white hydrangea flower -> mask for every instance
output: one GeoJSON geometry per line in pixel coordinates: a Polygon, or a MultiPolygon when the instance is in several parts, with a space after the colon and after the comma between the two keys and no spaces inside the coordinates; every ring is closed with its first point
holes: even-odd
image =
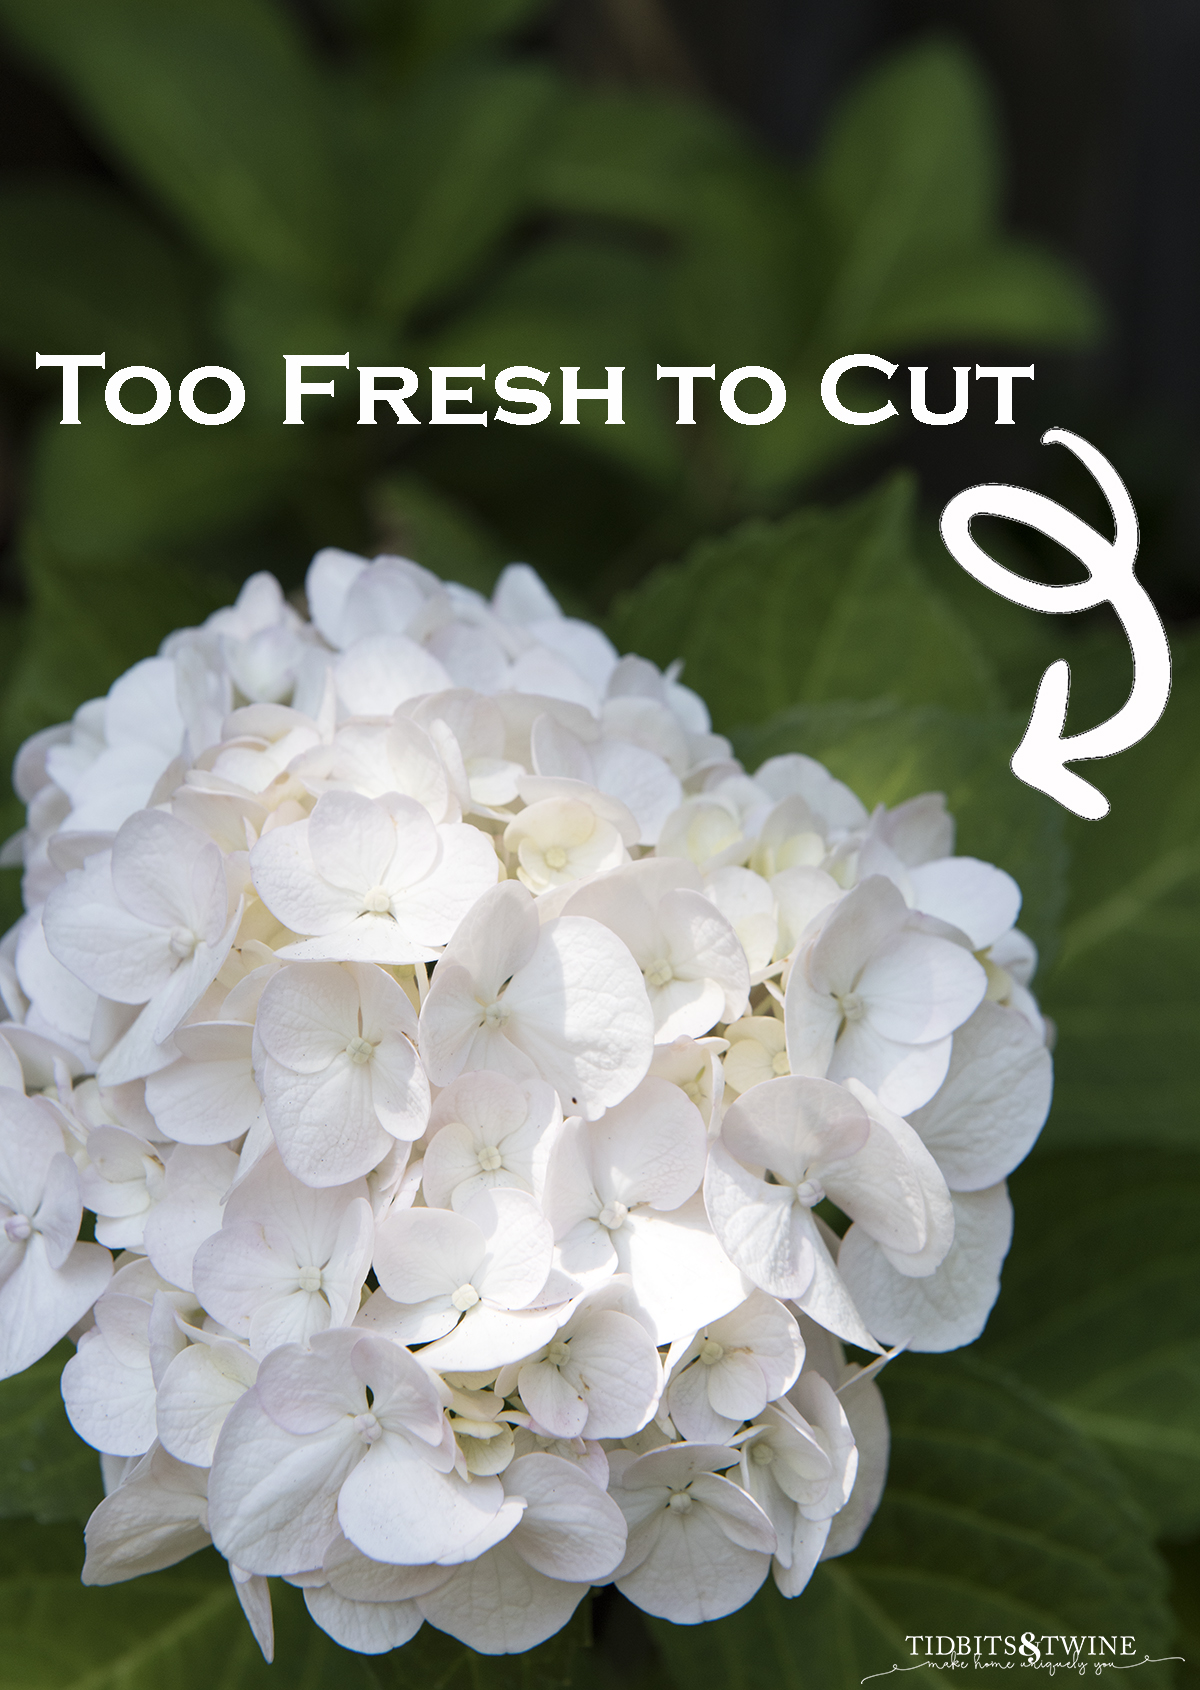
{"type": "Polygon", "coordinates": [[[815,760],[793,753],[745,771],[693,690],[563,611],[528,565],[505,569],[490,600],[400,559],[323,551],[309,568],[306,618],[263,573],[201,627],[182,630],[64,725],[33,736],[14,769],[28,822],[1,859],[24,867],[25,916],[0,943],[0,1374],[21,1371],[68,1333],[77,1343],[61,1384],[71,1422],[100,1453],[108,1493],[87,1527],[86,1583],[107,1584],[167,1567],[213,1541],[264,1656],[274,1650],[269,1577],[289,1579],[333,1640],[368,1655],[403,1646],[426,1622],[485,1654],[530,1649],[564,1625],[592,1585],[611,1581],[648,1612],[690,1625],[734,1611],[772,1574],[785,1597],[800,1595],[818,1560],[854,1547],[883,1493],[889,1434],[875,1374],[899,1345],[936,1351],[971,1341],[988,1317],[1012,1226],[1004,1180],[1029,1149],[1049,1108],[1051,1068],[1016,884],[996,867],[954,854],[954,823],[938,793],[873,811],[815,760]],[[840,1338],[877,1354],[869,1368],[847,1363],[840,1338]],[[820,1217],[826,1198],[849,1224],[843,1239],[820,1217]]]}

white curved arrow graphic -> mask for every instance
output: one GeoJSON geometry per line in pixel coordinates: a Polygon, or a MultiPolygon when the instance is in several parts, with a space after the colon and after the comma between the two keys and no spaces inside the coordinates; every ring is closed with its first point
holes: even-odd
{"type": "Polygon", "coordinates": [[[1171,690],[1171,658],[1167,637],[1153,603],[1133,573],[1140,539],[1134,504],[1115,469],[1095,447],[1067,430],[1053,429],[1042,435],[1042,443],[1062,443],[1085,465],[1104,492],[1113,514],[1116,532],[1111,542],[1066,508],[1031,490],[1000,484],[972,487],[954,497],[943,510],[940,525],[943,541],[954,559],[985,587],[1025,607],[1053,614],[1077,613],[1109,600],[1122,622],[1133,656],[1134,680],[1129,699],[1114,717],[1080,734],[1063,738],[1070,683],[1068,662],[1057,660],[1043,674],[1027,730],[1010,763],[1014,774],[1025,783],[1043,791],[1080,817],[1097,820],[1108,814],[1109,802],[1095,786],[1064,767],[1065,763],[1114,755],[1143,739],[1161,718],[1171,690]],[[1038,530],[1073,553],[1089,571],[1088,581],[1062,586],[1046,585],[1028,580],[999,565],[976,544],[969,531],[972,518],[985,514],[1005,517],[1038,530]]]}

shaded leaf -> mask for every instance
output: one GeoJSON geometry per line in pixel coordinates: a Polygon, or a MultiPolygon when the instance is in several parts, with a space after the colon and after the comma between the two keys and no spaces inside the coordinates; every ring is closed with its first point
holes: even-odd
{"type": "Polygon", "coordinates": [[[1153,1151],[1076,1151],[1053,1155],[1039,1152],[1012,1177],[1015,1240],[1004,1270],[1003,1293],[980,1345],[983,1351],[1047,1396],[1085,1434],[1100,1444],[1130,1481],[1131,1489],[1161,1532],[1180,1537],[1200,1530],[1200,1236],[1200,1156],[1153,1151]]]}
{"type": "MultiPolygon", "coordinates": [[[[741,1613],[707,1626],[687,1629],[653,1621],[654,1637],[678,1683],[719,1683],[730,1690],[851,1690],[867,1675],[915,1665],[906,1638],[924,1636],[1123,1633],[1137,1636],[1139,1653],[1166,1654],[1172,1633],[1163,1564],[1153,1549],[1144,1520],[1093,1445],[1009,1375],[970,1359],[922,1357],[895,1363],[882,1377],[893,1437],[890,1475],[882,1506],[857,1551],[821,1566],[802,1596],[787,1604],[770,1585],[741,1613]]],[[[1159,1690],[1171,1684],[1171,1667],[1141,1667],[1141,1681],[1159,1690]]]]}
{"type": "Polygon", "coordinates": [[[911,488],[896,480],[856,503],[832,510],[808,509],[775,524],[751,523],[723,539],[703,542],[682,564],[660,568],[615,606],[607,625],[618,646],[664,663],[683,657],[688,681],[703,692],[720,731],[762,721],[793,704],[839,699],[888,697],[897,701],[986,710],[996,698],[986,659],[960,620],[926,581],[912,553],[911,488]]]}
{"type": "Polygon", "coordinates": [[[85,1520],[103,1495],[98,1454],[77,1436],[66,1417],[59,1382],[64,1363],[74,1351],[71,1345],[63,1344],[22,1373],[0,1382],[0,1518],[29,1515],[44,1523],[66,1519],[85,1520]]]}

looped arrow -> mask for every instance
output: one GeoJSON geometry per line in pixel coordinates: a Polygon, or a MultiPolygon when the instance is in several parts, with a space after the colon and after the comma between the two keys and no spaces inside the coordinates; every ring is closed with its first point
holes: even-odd
{"type": "Polygon", "coordinates": [[[1115,469],[1095,447],[1067,430],[1053,429],[1042,435],[1042,443],[1062,443],[1085,465],[1103,491],[1114,517],[1115,533],[1111,542],[1066,508],[1031,490],[1000,484],[976,486],[956,495],[944,508],[940,524],[942,538],[953,559],[985,587],[1024,607],[1052,614],[1072,614],[1109,601],[1121,620],[1133,656],[1134,680],[1128,701],[1112,718],[1078,735],[1063,737],[1070,685],[1069,664],[1058,659],[1043,674],[1026,732],[1011,760],[1012,772],[1024,783],[1043,791],[1080,817],[1097,820],[1108,814],[1109,802],[1095,786],[1064,767],[1066,763],[1115,755],[1143,739],[1161,718],[1171,691],[1171,661],[1169,643],[1155,607],[1133,572],[1140,536],[1134,504],[1115,469]],[[1033,582],[999,565],[979,547],[970,534],[971,519],[984,514],[1004,517],[1036,529],[1072,552],[1088,570],[1089,580],[1060,587],[1033,582]]]}

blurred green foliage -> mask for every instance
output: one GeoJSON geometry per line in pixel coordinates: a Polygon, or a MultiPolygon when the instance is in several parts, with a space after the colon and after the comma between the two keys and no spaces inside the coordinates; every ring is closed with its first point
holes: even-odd
{"type": "MultiPolygon", "coordinates": [[[[1077,823],[1007,770],[1042,669],[1060,655],[1073,663],[1072,731],[1110,712],[1129,681],[1128,651],[1103,612],[1076,631],[991,598],[945,560],[903,477],[838,508],[809,502],[814,485],[872,440],[831,421],[817,399],[820,371],[846,350],[1084,346],[1098,331],[1096,304],[1067,267],[1004,230],[997,130],[977,70],[952,44],[922,45],[878,67],[846,97],[810,163],[786,166],[699,102],[568,83],[514,36],[540,9],[529,0],[328,0],[336,51],[318,52],[283,5],[266,0],[0,0],[0,27],[68,99],[112,170],[112,181],[28,179],[0,185],[0,362],[36,399],[16,553],[27,607],[0,625],[0,750],[69,713],[178,626],[199,620],[262,566],[294,587],[317,544],[398,549],[483,588],[512,555],[530,558],[572,607],[605,618],[620,647],[686,666],[748,764],[789,748],[816,754],[873,804],[940,787],[959,817],[959,846],[1015,873],[1044,963],[1038,987],[1058,1027],[1058,1099],[1043,1142],[1016,1177],[1017,1237],[980,1360],[907,1357],[883,1376],[895,1438],[892,1486],[859,1551],[822,1569],[796,1604],[765,1591],[743,1614],[694,1632],[641,1625],[586,1649],[586,1623],[520,1661],[485,1661],[431,1631],[385,1660],[349,1658],[307,1623],[298,1593],[278,1589],[279,1665],[263,1668],[215,1556],[113,1591],[82,1591],[77,1518],[96,1495],[96,1464],[67,1427],[55,1390],[58,1356],[0,1387],[0,1514],[8,1519],[0,1549],[0,1658],[6,1690],[136,1690],[158,1684],[508,1690],[723,1687],[841,1690],[903,1658],[906,1632],[1130,1631],[1146,1651],[1170,1653],[1173,1625],[1194,1638],[1200,1498],[1200,1260],[1194,1216],[1200,1173],[1191,1054],[1200,990],[1196,643],[1179,640],[1176,696],[1155,735],[1095,776],[1114,803],[1105,823],[1077,823]],[[283,353],[349,351],[351,364],[530,364],[579,366],[586,386],[625,364],[627,426],[520,429],[357,428],[350,375],[295,428],[281,428],[283,353]],[[34,351],[105,351],[108,367],[229,365],[247,381],[246,412],[221,430],[170,418],[146,431],[121,426],[100,405],[100,372],[83,372],[82,428],[60,428],[57,374],[33,375],[34,351]],[[788,382],[789,407],[770,428],[738,428],[699,383],[696,426],[676,428],[674,385],[653,382],[655,363],[775,368],[788,382]],[[1156,1537],[1169,1535],[1176,1619],[1156,1537]]],[[[1181,1683],[1170,1666],[1144,1669],[1144,1685],[1181,1683]]]]}

